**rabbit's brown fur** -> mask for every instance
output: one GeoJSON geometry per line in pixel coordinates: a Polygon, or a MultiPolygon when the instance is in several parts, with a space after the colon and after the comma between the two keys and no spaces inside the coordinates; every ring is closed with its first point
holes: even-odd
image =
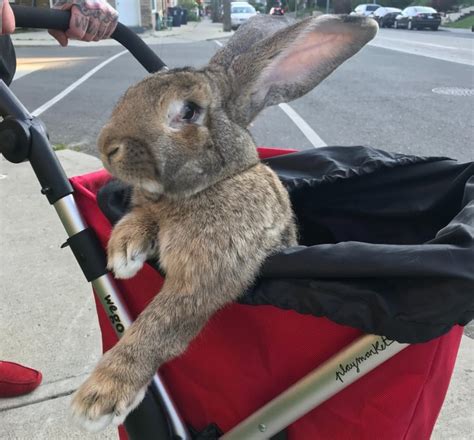
{"type": "Polygon", "coordinates": [[[296,245],[296,229],[288,194],[272,170],[259,162],[253,140],[246,127],[265,106],[297,98],[310,90],[341,63],[356,52],[375,35],[376,26],[364,18],[330,17],[305,20],[288,27],[286,22],[269,17],[258,17],[240,29],[225,48],[215,55],[208,66],[202,70],[178,69],[153,75],[128,90],[115,109],[99,140],[99,146],[105,166],[115,175],[134,186],[133,209],[114,228],[108,247],[109,266],[119,278],[133,276],[148,258],[158,256],[167,276],[163,288],[128,330],[116,346],[105,354],[91,376],[76,393],[73,403],[73,412],[89,429],[101,428],[114,419],[119,423],[143,396],[143,391],[159,366],[170,359],[180,355],[216,311],[233,301],[251,285],[266,257],[284,247],[296,245]]]}

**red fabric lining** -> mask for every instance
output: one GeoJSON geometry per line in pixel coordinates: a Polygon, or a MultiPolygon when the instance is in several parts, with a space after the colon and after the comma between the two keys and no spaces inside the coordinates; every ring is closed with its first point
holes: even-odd
{"type": "MultiPolygon", "coordinates": [[[[258,307],[232,304],[214,316],[185,354],[162,367],[160,371],[185,420],[197,429],[202,429],[211,422],[216,422],[225,432],[284,390],[360,335],[358,330],[336,324],[326,319],[302,315],[268,306],[258,307]]],[[[444,336],[424,344],[412,345],[376,369],[293,424],[288,430],[290,440],[334,440],[383,438],[397,440],[401,438],[422,440],[429,438],[446,393],[463,329],[457,327],[444,336]]],[[[112,229],[96,205],[95,191],[109,179],[107,172],[98,172],[71,179],[76,191],[76,199],[87,223],[95,230],[104,246],[112,229]]],[[[163,279],[147,265],[135,278],[118,283],[133,316],[137,315],[160,289],[163,279]]],[[[108,349],[117,341],[107,316],[96,300],[104,350],[108,349]]],[[[289,150],[265,149],[260,151],[262,158],[285,153],[289,150]]],[[[126,435],[121,431],[120,438],[125,439],[126,435]]]]}
{"type": "Polygon", "coordinates": [[[440,341],[436,339],[436,346],[432,354],[431,360],[429,366],[428,373],[427,373],[424,381],[423,386],[420,390],[413,412],[410,422],[407,428],[407,432],[404,434],[403,439],[406,440],[411,440],[408,434],[411,426],[412,426],[415,415],[419,406],[424,389],[427,383],[432,372],[432,368],[436,358],[440,345],[440,341]]]}
{"type": "Polygon", "coordinates": [[[421,390],[413,416],[406,433],[404,437],[405,440],[417,440],[426,434],[429,439],[436,420],[446,395],[455,364],[456,358],[463,332],[462,327],[455,327],[448,335],[456,333],[453,342],[446,336],[436,339],[437,345],[424,385],[421,390]],[[432,408],[431,401],[442,402],[438,407],[432,408]]]}

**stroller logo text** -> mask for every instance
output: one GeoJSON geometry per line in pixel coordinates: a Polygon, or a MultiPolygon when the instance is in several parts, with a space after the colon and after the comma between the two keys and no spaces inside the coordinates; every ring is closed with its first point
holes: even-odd
{"type": "Polygon", "coordinates": [[[356,373],[360,373],[360,365],[371,357],[385,350],[389,346],[395,342],[395,341],[387,339],[388,338],[382,336],[381,339],[373,343],[371,348],[364,355],[355,357],[354,360],[346,364],[340,364],[336,372],[336,380],[344,383],[343,376],[350,372],[351,370],[355,369],[356,373]]]}
{"type": "Polygon", "coordinates": [[[125,328],[121,321],[120,316],[116,313],[115,313],[118,309],[114,302],[112,300],[110,295],[108,295],[103,299],[105,299],[107,311],[111,313],[108,316],[117,333],[120,334],[124,332],[125,328]]]}

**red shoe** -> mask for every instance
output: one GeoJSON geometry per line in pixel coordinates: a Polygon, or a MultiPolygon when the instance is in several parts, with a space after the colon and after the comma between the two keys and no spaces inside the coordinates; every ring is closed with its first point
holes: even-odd
{"type": "Polygon", "coordinates": [[[17,396],[29,393],[38,387],[41,382],[42,378],[41,372],[35,370],[12,362],[0,361],[0,398],[17,396]]]}

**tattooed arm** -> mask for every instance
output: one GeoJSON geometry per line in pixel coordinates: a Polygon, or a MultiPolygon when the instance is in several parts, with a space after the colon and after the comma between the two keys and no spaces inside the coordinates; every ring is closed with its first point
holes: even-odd
{"type": "Polygon", "coordinates": [[[98,40],[109,38],[115,29],[118,21],[118,13],[104,0],[57,0],[52,8],[64,10],[71,10],[71,15],[70,28],[65,32],[54,30],[49,31],[52,36],[57,39],[62,46],[67,46],[69,38],[85,41],[100,41],[98,40]]]}

